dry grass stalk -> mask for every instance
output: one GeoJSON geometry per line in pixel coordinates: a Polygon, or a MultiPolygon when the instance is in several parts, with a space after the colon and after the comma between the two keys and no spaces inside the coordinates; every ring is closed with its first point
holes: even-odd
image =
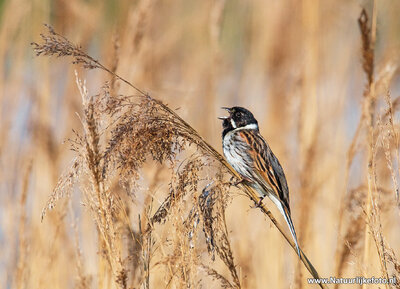
{"type": "MultiPolygon", "coordinates": [[[[367,148],[368,152],[367,163],[368,170],[367,187],[362,190],[362,194],[349,193],[346,198],[342,199],[341,204],[339,226],[339,233],[342,229],[344,220],[345,212],[351,202],[355,202],[362,208],[365,199],[366,206],[365,209],[367,219],[371,213],[373,184],[375,178],[373,169],[374,163],[375,146],[374,141],[374,115],[375,111],[374,72],[374,52],[375,32],[376,26],[372,27],[372,35],[369,26],[367,12],[363,9],[358,20],[359,28],[361,33],[363,69],[367,78],[367,83],[365,87],[362,113],[354,136],[349,148],[347,156],[347,162],[346,183],[348,183],[350,167],[353,162],[355,156],[361,147],[359,143],[365,127],[368,138],[368,144],[367,148]]],[[[336,274],[340,276],[350,255],[351,250],[355,248],[360,242],[361,237],[359,232],[364,231],[364,264],[367,264],[369,252],[369,230],[363,216],[360,212],[355,215],[355,222],[349,226],[345,235],[344,243],[341,242],[340,237],[338,237],[338,244],[343,243],[337,247],[336,258],[336,274]]],[[[374,17],[376,17],[376,12],[374,9],[374,17]]],[[[350,216],[354,218],[354,213],[350,216]]],[[[338,283],[335,288],[339,287],[338,283]]],[[[352,192],[359,191],[358,189],[352,192]]]]}
{"type": "MultiPolygon", "coordinates": [[[[392,158],[393,151],[397,158],[398,153],[398,139],[393,118],[393,104],[390,98],[390,93],[388,90],[384,96],[386,107],[384,111],[379,117],[377,124],[377,143],[381,146],[384,153],[384,158],[383,158],[389,171],[395,196],[394,197],[391,191],[378,188],[374,188],[377,193],[374,197],[375,201],[372,206],[371,215],[367,216],[367,223],[371,231],[371,234],[375,244],[380,263],[381,274],[386,278],[394,277],[398,280],[400,276],[400,268],[398,265],[398,260],[394,254],[393,250],[385,239],[383,232],[383,228],[381,220],[382,211],[388,211],[393,205],[393,196],[397,201],[398,183],[396,174],[394,170],[392,158]]],[[[378,185],[378,171],[375,164],[374,168],[375,184],[378,185]]],[[[386,288],[400,288],[400,284],[386,284],[386,288]]]]}
{"type": "MultiPolygon", "coordinates": [[[[42,35],[43,44],[32,43],[37,55],[46,55],[69,56],[74,59],[73,63],[80,64],[89,69],[101,69],[127,84],[139,92],[139,96],[112,95],[106,85],[102,94],[90,97],[84,85],[78,79],[78,85],[83,99],[84,113],[82,120],[85,135],[79,136],[71,142],[78,155],[69,172],[61,178],[45,210],[54,206],[57,199],[65,193],[67,184],[79,183],[86,198],[86,202],[94,217],[108,256],[108,261],[115,281],[122,289],[127,286],[125,269],[121,261],[121,253],[118,245],[118,231],[114,220],[120,208],[110,189],[110,182],[117,174],[124,189],[137,188],[137,181],[141,168],[148,158],[168,165],[174,173],[170,185],[170,191],[167,197],[151,219],[146,235],[153,231],[154,222],[168,221],[185,211],[185,199],[189,192],[193,202],[192,210],[202,221],[210,252],[214,250],[229,270],[232,281],[224,279],[213,270],[206,270],[212,276],[235,288],[240,288],[240,283],[229,240],[224,211],[227,205],[226,198],[230,182],[223,181],[222,175],[215,175],[213,185],[198,195],[198,189],[201,173],[212,165],[223,173],[236,177],[235,173],[220,154],[212,147],[187,123],[163,103],[151,97],[101,64],[49,27],[49,35],[42,35]],[[185,165],[180,169],[183,162],[177,161],[177,156],[191,150],[190,147],[195,147],[199,153],[188,157],[185,165]],[[106,117],[110,119],[105,125],[101,120],[106,117]],[[112,137],[106,139],[107,131],[112,137]]],[[[175,253],[165,263],[169,268],[176,261],[191,267],[185,259],[191,258],[189,253],[175,253]]],[[[268,216],[295,251],[295,245],[263,204],[260,210],[268,216]]],[[[320,277],[303,252],[300,258],[315,279],[320,277]]],[[[241,188],[256,204],[259,200],[258,195],[247,186],[242,184],[241,188]]],[[[196,284],[194,280],[187,279],[192,269],[187,266],[183,272],[181,279],[196,284]]],[[[148,288],[149,257],[151,252],[146,255],[146,287],[148,288]]],[[[186,245],[187,240],[177,240],[186,245]]],[[[196,222],[191,221],[192,229],[196,222]]],[[[321,284],[321,288],[327,287],[321,284]]]]}
{"type": "MultiPolygon", "coordinates": [[[[338,247],[336,254],[337,258],[336,263],[336,276],[342,276],[342,275],[351,256],[355,254],[355,252],[359,251],[362,245],[362,235],[364,231],[365,225],[364,214],[362,208],[365,199],[366,193],[366,186],[362,186],[352,190],[346,195],[344,212],[342,214],[346,214],[346,219],[350,219],[348,227],[342,240],[340,240],[343,245],[338,247]]],[[[335,288],[339,288],[339,284],[335,284],[335,288]]]]}
{"type": "MultiPolygon", "coordinates": [[[[374,182],[375,177],[374,173],[374,169],[375,140],[374,136],[375,116],[375,99],[374,66],[374,52],[376,29],[376,1],[373,1],[374,4],[373,11],[372,29],[368,28],[368,16],[364,8],[358,20],[361,33],[363,60],[363,68],[368,80],[364,93],[365,100],[364,101],[364,110],[366,125],[368,132],[368,157],[367,161],[368,169],[368,192],[366,202],[366,214],[368,219],[371,214],[371,210],[374,202],[373,198],[374,182]]],[[[370,231],[369,226],[365,226],[364,261],[368,265],[370,241],[370,231]]],[[[363,288],[365,288],[366,284],[363,284],[363,288]]],[[[366,270],[363,274],[367,275],[366,270]]]]}
{"type": "MultiPolygon", "coordinates": [[[[374,128],[373,134],[376,139],[376,147],[374,150],[374,158],[376,158],[379,150],[379,144],[383,149],[387,167],[388,167],[392,181],[394,191],[397,199],[398,193],[398,182],[394,168],[398,163],[398,135],[396,125],[394,122],[394,114],[398,109],[398,98],[392,101],[388,87],[396,70],[396,66],[391,63],[387,63],[377,75],[376,90],[384,92],[384,98],[386,106],[384,112],[378,116],[378,120],[374,128]],[[395,154],[396,164],[392,162],[392,154],[395,154]]],[[[338,246],[336,254],[336,275],[341,276],[352,254],[355,259],[363,246],[363,244],[360,233],[365,230],[365,225],[370,222],[365,216],[363,212],[367,211],[363,204],[366,199],[367,186],[362,185],[357,188],[350,191],[341,202],[342,206],[340,212],[339,233],[344,225],[344,220],[350,218],[354,220],[346,227],[343,239],[342,240],[339,234],[338,243],[344,243],[338,246]],[[351,203],[357,206],[349,206],[351,203]]],[[[350,167],[356,155],[363,147],[361,143],[361,138],[364,126],[366,126],[366,114],[362,112],[355,135],[348,150],[346,180],[348,184],[350,167]]],[[[393,201],[389,199],[390,191],[381,186],[375,186],[374,191],[382,193],[377,201],[377,205],[380,211],[385,211],[392,206],[389,203],[393,201]]],[[[378,176],[376,170],[376,168],[374,174],[375,180],[378,176]]],[[[374,238],[375,244],[378,246],[376,242],[378,238],[374,238]]],[[[384,259],[384,254],[378,254],[384,259]]],[[[379,218],[372,219],[378,222],[379,218]]],[[[340,287],[337,283],[335,288],[340,287]]],[[[363,30],[369,30],[364,27],[363,30]]],[[[381,228],[380,224],[376,225],[381,228]]],[[[368,39],[363,42],[368,42],[368,39]]],[[[378,182],[374,180],[375,184],[378,182]]]]}
{"type": "Polygon", "coordinates": [[[17,266],[15,274],[15,288],[19,289],[24,288],[24,284],[26,284],[26,277],[29,272],[27,264],[27,256],[29,252],[27,240],[28,240],[27,232],[27,221],[26,210],[27,194],[29,186],[29,181],[32,170],[32,162],[30,162],[27,168],[23,177],[23,181],[20,200],[20,219],[19,224],[20,224],[18,232],[19,238],[19,246],[18,250],[19,254],[18,259],[17,266]]]}
{"type": "MultiPolygon", "coordinates": [[[[366,276],[367,265],[370,255],[370,237],[373,237],[379,259],[382,275],[387,278],[398,275],[396,268],[397,260],[391,249],[384,238],[382,225],[380,219],[382,210],[387,211],[391,206],[392,200],[390,200],[391,192],[379,185],[379,177],[377,168],[379,145],[383,147],[384,157],[392,179],[393,188],[397,200],[398,184],[396,174],[393,169],[392,150],[398,154],[398,139],[393,119],[393,108],[395,103],[390,100],[390,95],[387,91],[385,97],[386,108],[382,115],[378,115],[378,121],[375,121],[376,117],[375,109],[377,100],[374,76],[374,48],[376,28],[376,4],[374,0],[372,28],[369,28],[368,15],[364,9],[361,14],[359,20],[359,25],[361,33],[363,58],[363,69],[367,78],[367,84],[364,91],[363,112],[355,136],[349,150],[348,159],[348,171],[357,150],[356,145],[364,127],[368,141],[366,146],[367,154],[368,175],[367,186],[363,186],[358,189],[362,194],[349,194],[345,203],[357,201],[356,207],[346,208],[353,218],[355,208],[357,212],[355,221],[351,223],[345,237],[348,250],[343,246],[338,252],[337,274],[340,276],[350,255],[355,254],[354,250],[360,250],[361,231],[364,233],[363,260],[364,264],[362,270],[366,276]],[[391,147],[391,143],[396,144],[391,147]],[[389,267],[394,268],[389,271],[389,267]]],[[[390,72],[383,75],[379,82],[387,87],[393,74],[390,72]]],[[[399,285],[391,285],[385,284],[386,288],[399,285]]],[[[342,219],[344,210],[340,212],[342,219]]]]}
{"type": "MultiPolygon", "coordinates": [[[[76,265],[77,272],[78,276],[78,280],[76,285],[75,287],[79,289],[84,289],[91,288],[92,279],[90,275],[89,277],[84,271],[84,262],[83,260],[81,248],[79,242],[79,235],[78,231],[77,222],[74,218],[72,226],[74,230],[75,243],[76,265]]],[[[72,216],[73,216],[73,212],[71,204],[70,206],[70,211],[72,216]]]]}
{"type": "Polygon", "coordinates": [[[387,119],[385,127],[380,130],[387,132],[387,136],[383,138],[383,142],[382,146],[384,147],[385,153],[386,162],[390,172],[394,188],[397,202],[397,205],[400,209],[399,186],[396,176],[396,173],[394,167],[391,156],[391,150],[395,151],[396,160],[396,164],[399,169],[400,160],[399,149],[400,141],[398,131],[395,127],[394,120],[394,111],[396,110],[395,105],[396,101],[392,102],[390,92],[388,89],[385,95],[385,99],[387,110],[384,116],[387,119]],[[391,147],[391,142],[393,144],[391,147]]]}

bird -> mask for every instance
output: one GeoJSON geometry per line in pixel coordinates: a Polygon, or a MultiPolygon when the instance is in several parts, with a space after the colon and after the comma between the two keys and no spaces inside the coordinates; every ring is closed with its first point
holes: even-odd
{"type": "Polygon", "coordinates": [[[242,107],[236,106],[234,107],[221,107],[229,112],[229,116],[218,117],[223,120],[222,143],[223,153],[227,161],[240,176],[241,180],[236,183],[244,182],[254,189],[260,195],[260,199],[257,205],[259,207],[265,196],[268,196],[277,207],[279,211],[283,216],[288,226],[296,246],[297,253],[301,258],[300,250],[294,226],[291,217],[291,213],[289,203],[289,190],[283,169],[279,161],[272,151],[268,143],[259,132],[258,122],[250,111],[242,107]]]}

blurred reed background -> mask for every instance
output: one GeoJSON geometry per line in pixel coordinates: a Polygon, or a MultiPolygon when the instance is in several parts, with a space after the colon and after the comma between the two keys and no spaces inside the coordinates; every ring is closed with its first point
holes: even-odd
{"type": "MultiPolygon", "coordinates": [[[[221,153],[221,106],[243,106],[251,110],[259,121],[261,131],[282,163],[289,183],[292,215],[302,248],[322,277],[400,276],[400,264],[396,257],[400,251],[399,152],[398,110],[400,103],[399,53],[400,43],[400,1],[393,0],[370,1],[315,1],[311,0],[253,1],[164,1],[2,0],[0,4],[0,238],[0,288],[222,288],[309,288],[307,280],[310,276],[276,228],[239,190],[231,187],[226,206],[226,231],[235,269],[219,259],[212,261],[207,252],[207,239],[199,235],[196,254],[192,257],[190,238],[183,234],[181,209],[176,209],[164,223],[155,225],[151,236],[143,234],[144,227],[170,191],[171,174],[166,165],[150,160],[146,161],[140,171],[137,187],[127,189],[114,181],[109,189],[125,216],[111,210],[111,220],[98,220],[95,206],[103,197],[89,199],[91,193],[77,185],[60,197],[55,208],[49,211],[41,223],[41,214],[62,173],[76,155],[67,140],[84,131],[79,115],[88,115],[76,82],[74,70],[85,80],[90,95],[101,94],[106,80],[111,82],[111,94],[130,95],[137,93],[128,86],[100,70],[84,70],[67,58],[36,57],[30,42],[40,42],[40,33],[46,33],[46,23],[118,74],[166,104],[198,131],[205,140],[221,153]],[[374,59],[373,72],[365,62],[370,56],[361,36],[358,20],[364,7],[369,17],[367,35],[371,37],[374,59]],[[108,221],[115,230],[109,233],[108,221]],[[108,240],[112,243],[112,249],[107,248],[108,240]]],[[[342,285],[341,288],[359,288],[355,285],[342,285]]],[[[83,178],[80,183],[91,183],[90,178],[83,178]]],[[[191,190],[202,192],[203,184],[191,190]]],[[[272,204],[265,202],[278,218],[272,204]]],[[[400,288],[387,285],[379,288],[400,288]]]]}

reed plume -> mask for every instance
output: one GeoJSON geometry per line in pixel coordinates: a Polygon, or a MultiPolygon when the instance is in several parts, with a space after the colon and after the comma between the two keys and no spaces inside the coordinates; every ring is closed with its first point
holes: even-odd
{"type": "MultiPolygon", "coordinates": [[[[140,262],[143,267],[141,283],[148,289],[149,270],[151,255],[155,254],[153,237],[157,226],[166,222],[171,222],[178,232],[170,245],[160,244],[161,256],[156,266],[165,266],[169,284],[182,282],[196,286],[200,280],[195,270],[202,269],[206,275],[220,281],[221,286],[228,288],[241,288],[240,276],[236,269],[225,217],[225,209],[229,205],[231,185],[239,178],[220,154],[210,145],[184,120],[174,110],[124,79],[84,52],[81,47],[74,44],[48,26],[48,33],[41,35],[42,43],[31,43],[37,55],[71,57],[74,64],[79,64],[88,69],[100,69],[134,89],[137,94],[131,95],[117,95],[106,82],[99,94],[90,96],[84,82],[77,77],[77,84],[82,97],[83,113],[81,120],[83,127],[83,134],[76,133],[76,138],[69,140],[76,156],[69,169],[60,179],[43,212],[43,217],[47,210],[54,207],[58,199],[71,194],[74,185],[78,185],[84,194],[85,202],[96,222],[101,241],[101,250],[105,250],[105,255],[115,282],[122,288],[126,288],[127,277],[122,255],[120,229],[118,223],[128,223],[121,196],[112,190],[112,185],[116,178],[126,195],[132,199],[139,194],[141,169],[149,159],[166,167],[171,173],[167,195],[153,214],[149,204],[146,228],[142,227],[139,232],[144,259],[140,262]],[[213,261],[217,255],[230,273],[230,278],[200,261],[199,228],[203,231],[209,256],[213,261]],[[178,273],[174,268],[182,268],[178,273]]],[[[294,244],[264,204],[259,208],[263,214],[267,215],[295,251],[294,244]]],[[[251,188],[242,183],[239,187],[255,204],[259,203],[259,197],[251,188]]],[[[302,251],[301,259],[314,278],[319,278],[317,271],[302,251]]],[[[131,230],[131,237],[135,238],[137,232],[131,230]]],[[[320,284],[321,289],[327,286],[320,284]]]]}

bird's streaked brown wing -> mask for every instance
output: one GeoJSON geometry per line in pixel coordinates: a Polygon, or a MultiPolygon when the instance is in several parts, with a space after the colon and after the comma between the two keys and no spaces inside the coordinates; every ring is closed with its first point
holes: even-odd
{"type": "Polygon", "coordinates": [[[254,179],[267,191],[275,195],[290,212],[289,199],[289,193],[286,179],[282,168],[278,160],[271,150],[269,146],[260,134],[260,133],[254,130],[244,130],[239,132],[241,137],[248,145],[248,153],[252,161],[254,175],[254,179]]]}
{"type": "Polygon", "coordinates": [[[301,251],[298,242],[293,222],[290,215],[289,194],[287,183],[283,170],[278,160],[266,142],[257,130],[244,130],[239,130],[231,137],[235,144],[230,150],[229,157],[236,158],[235,162],[231,160],[233,166],[238,173],[255,184],[255,189],[263,196],[267,195],[276,206],[285,219],[296,246],[298,255],[301,256],[301,251]]]}

